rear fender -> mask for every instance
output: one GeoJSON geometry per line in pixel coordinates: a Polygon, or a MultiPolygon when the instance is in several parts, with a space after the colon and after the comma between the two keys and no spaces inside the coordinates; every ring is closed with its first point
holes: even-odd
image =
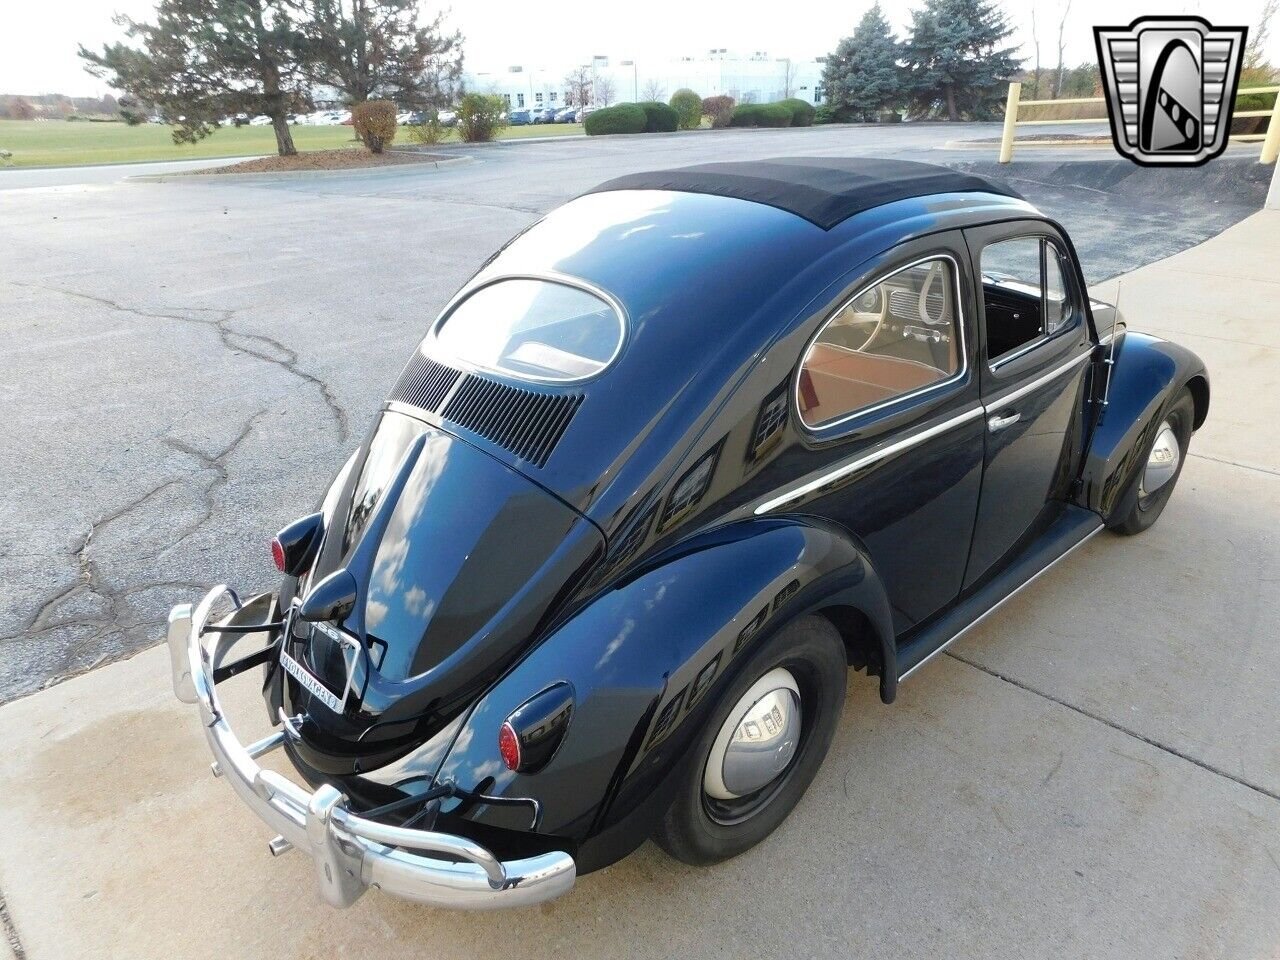
{"type": "MultiPolygon", "coordinates": [[[[793,616],[834,604],[861,609],[878,635],[885,678],[896,678],[890,612],[884,589],[866,556],[845,531],[815,519],[762,518],[722,527],[680,544],[592,602],[545,640],[486,694],[472,712],[437,776],[470,787],[481,783],[486,794],[535,797],[544,811],[540,831],[577,843],[618,825],[621,841],[594,859],[584,850],[583,870],[618,859],[649,835],[648,818],[665,810],[662,790],[719,693],[763,640],[793,616]],[[539,691],[564,680],[574,687],[573,715],[563,741],[546,767],[532,775],[515,774],[503,765],[497,748],[499,727],[514,710],[539,691]]],[[[528,809],[488,806],[463,812],[466,819],[509,829],[529,829],[528,809]]]]}
{"type": "Polygon", "coordinates": [[[1144,455],[1158,429],[1163,413],[1185,387],[1190,386],[1196,402],[1196,427],[1203,423],[1208,408],[1208,380],[1202,360],[1187,348],[1144,334],[1128,332],[1121,335],[1116,346],[1107,403],[1094,428],[1082,471],[1080,504],[1100,514],[1108,522],[1125,512],[1125,501],[1142,466],[1144,455]]]}

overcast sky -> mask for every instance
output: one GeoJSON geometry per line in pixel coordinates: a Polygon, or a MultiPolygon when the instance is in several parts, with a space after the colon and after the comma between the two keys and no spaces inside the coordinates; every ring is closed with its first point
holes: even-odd
{"type": "MultiPolygon", "coordinates": [[[[534,4],[495,0],[473,0],[453,5],[449,21],[464,33],[467,67],[473,70],[501,70],[512,64],[557,66],[587,61],[594,54],[641,61],[700,55],[720,46],[744,53],[763,51],[778,57],[808,58],[831,51],[839,37],[850,33],[872,0],[807,0],[789,7],[772,0],[737,0],[728,4],[678,0],[647,0],[643,3],[584,4],[578,0],[547,0],[534,4]],[[625,18],[609,15],[622,5],[629,11],[625,18]]],[[[107,92],[106,85],[85,73],[75,53],[78,42],[94,47],[120,36],[111,19],[117,11],[145,19],[154,8],[153,0],[57,0],[48,4],[10,3],[0,35],[0,93],[95,95],[107,92]]],[[[1255,26],[1264,0],[1168,0],[1072,0],[1065,38],[1067,63],[1096,60],[1091,30],[1094,25],[1126,25],[1139,15],[1196,13],[1219,25],[1255,26]]],[[[1056,62],[1056,32],[1064,0],[1036,0],[1042,62],[1056,62]]],[[[1007,0],[1005,5],[1018,29],[1013,41],[1031,58],[1031,0],[1007,0]]],[[[900,34],[909,20],[910,2],[881,3],[900,34]]],[[[1280,25],[1274,23],[1267,53],[1272,63],[1280,63],[1280,25]]],[[[424,10],[437,8],[424,0],[424,10]]]]}

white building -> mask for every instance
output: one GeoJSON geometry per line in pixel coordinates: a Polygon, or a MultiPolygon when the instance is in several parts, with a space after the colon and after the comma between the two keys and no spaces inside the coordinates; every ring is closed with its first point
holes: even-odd
{"type": "MultiPolygon", "coordinates": [[[[650,98],[665,101],[678,89],[690,88],[704,98],[727,94],[739,102],[768,103],[796,96],[816,105],[822,102],[820,82],[824,58],[795,59],[771,57],[763,51],[743,56],[719,48],[699,57],[685,57],[673,60],[614,60],[606,56],[595,56],[587,66],[595,78],[603,78],[612,88],[612,102],[633,102],[650,98]]],[[[567,94],[566,78],[579,67],[576,63],[547,67],[516,65],[499,72],[469,72],[464,76],[468,89],[499,94],[507,101],[510,109],[565,105],[567,94]]]]}

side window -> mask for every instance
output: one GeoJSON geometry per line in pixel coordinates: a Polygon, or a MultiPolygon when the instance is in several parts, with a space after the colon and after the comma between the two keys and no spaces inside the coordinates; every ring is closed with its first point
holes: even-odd
{"type": "Polygon", "coordinates": [[[1045,242],[1046,255],[1045,264],[1046,269],[1045,300],[1045,333],[1049,338],[1069,326],[1072,316],[1070,308],[1065,266],[1061,253],[1055,245],[1045,242]]]}
{"type": "Polygon", "coordinates": [[[988,359],[994,364],[1025,352],[1041,340],[1053,336],[1070,325],[1073,317],[1062,254],[1053,243],[1041,237],[1025,237],[991,243],[982,250],[980,268],[982,281],[988,359]]]}
{"type": "Polygon", "coordinates": [[[798,402],[801,419],[810,428],[825,426],[950,379],[960,371],[962,352],[954,265],[946,258],[932,258],[899,271],[856,294],[836,311],[810,346],[802,362],[798,379],[798,402]]]}

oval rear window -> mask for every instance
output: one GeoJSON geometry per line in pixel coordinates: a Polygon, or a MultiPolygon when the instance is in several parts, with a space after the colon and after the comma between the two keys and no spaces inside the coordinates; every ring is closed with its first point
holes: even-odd
{"type": "Polygon", "coordinates": [[[617,354],[623,339],[623,320],[615,308],[599,296],[579,287],[548,280],[522,278],[497,281],[476,291],[456,306],[435,331],[433,356],[443,361],[451,358],[518,378],[543,381],[573,381],[593,376],[605,368],[617,354]]]}

